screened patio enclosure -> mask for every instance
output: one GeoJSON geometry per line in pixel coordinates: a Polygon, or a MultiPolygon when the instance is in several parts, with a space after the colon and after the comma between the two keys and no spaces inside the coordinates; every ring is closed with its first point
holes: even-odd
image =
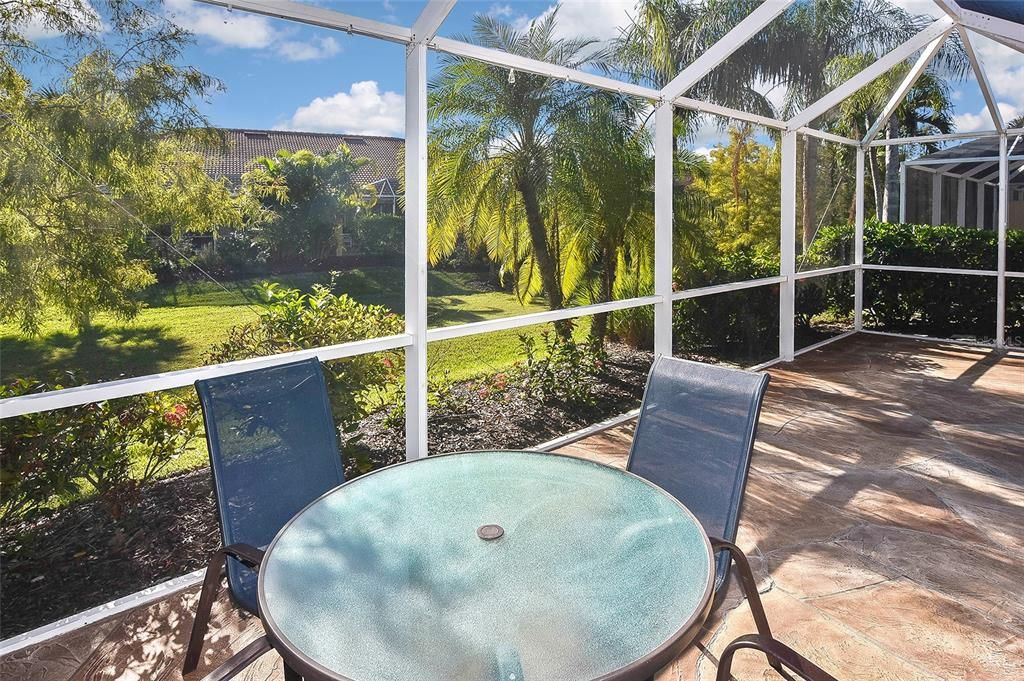
{"type": "MultiPolygon", "coordinates": [[[[999,203],[1000,147],[998,138],[984,138],[970,141],[952,148],[943,149],[903,163],[901,169],[901,222],[929,224],[953,224],[963,227],[995,230],[999,224],[999,203]]],[[[1007,227],[1011,230],[1024,228],[1024,149],[1021,136],[1010,137],[1008,150],[1009,174],[1009,201],[1007,227]]]]}
{"type": "MultiPolygon", "coordinates": [[[[480,46],[440,35],[445,20],[456,4],[455,0],[428,0],[413,26],[394,25],[307,4],[273,0],[202,0],[208,4],[405,45],[405,330],[402,334],[260,358],[128,378],[0,401],[0,416],[9,417],[191,385],[200,379],[316,355],[323,361],[399,349],[406,353],[406,452],[409,459],[424,455],[427,429],[427,346],[438,341],[635,308],[654,308],[654,351],[671,354],[673,346],[672,309],[679,301],[762,288],[778,287],[778,352],[756,366],[789,360],[817,345],[799,347],[795,337],[796,298],[799,285],[832,277],[853,277],[853,324],[826,342],[857,332],[873,332],[864,323],[864,278],[871,270],[928,275],[985,277],[994,284],[995,327],[982,339],[1000,349],[1006,346],[1007,282],[1024,276],[1024,272],[1007,268],[1006,235],[1010,218],[1010,197],[1021,178],[1021,156],[1016,146],[1022,129],[1008,129],[994,97],[986,68],[971,45],[981,35],[1019,53],[1024,49],[1024,32],[1017,3],[936,1],[939,18],[788,120],[774,119],[687,97],[688,91],[794,4],[795,0],[770,0],[760,5],[661,89],[480,46]],[[634,97],[654,108],[654,286],[652,295],[431,329],[427,315],[427,226],[428,56],[433,51],[509,69],[510,78],[520,71],[634,97]],[[676,108],[751,124],[781,135],[780,268],[774,276],[673,290],[673,257],[673,115],[676,108]],[[960,159],[954,169],[976,162],[967,173],[980,172],[974,213],[999,234],[995,268],[977,269],[864,262],[865,155],[873,148],[894,145],[950,142],[969,138],[985,148],[982,161],[960,159]],[[852,150],[856,157],[854,238],[850,258],[833,266],[810,269],[797,260],[798,145],[808,138],[852,150]],[[962,42],[992,119],[991,130],[903,139],[881,137],[885,125],[916,80],[925,72],[945,42],[956,36],[962,42]],[[904,62],[913,64],[862,139],[849,138],[816,128],[851,95],[904,62]]],[[[931,167],[934,155],[904,164],[904,170],[931,167]]],[[[939,154],[972,153],[968,144],[939,154]]],[[[966,199],[954,212],[966,214],[966,199]]]]}
{"type": "MultiPolygon", "coordinates": [[[[985,302],[994,319],[985,334],[944,334],[988,347],[998,353],[1024,344],[1010,329],[1024,324],[1024,253],[1012,252],[1006,234],[1024,226],[1024,129],[1009,127],[993,93],[989,73],[971,42],[983,38],[1012,49],[1024,63],[1024,11],[1017,2],[935,0],[936,17],[930,25],[785,121],[689,97],[692,88],[800,0],[767,0],[661,88],[617,78],[597,71],[569,68],[443,36],[444,23],[458,0],[426,0],[412,26],[387,23],[310,4],[277,0],[198,0],[237,13],[252,13],[396,44],[404,49],[405,97],[404,218],[404,330],[397,334],[255,358],[146,374],[0,400],[0,418],[12,418],[119,398],[190,387],[198,380],[314,357],[324,362],[401,350],[405,356],[405,456],[410,460],[428,455],[428,350],[446,341],[628,310],[654,311],[653,347],[655,354],[673,354],[678,331],[673,322],[675,309],[689,301],[764,295],[770,304],[771,352],[744,363],[750,368],[785,367],[797,357],[856,334],[864,334],[854,352],[873,335],[902,335],[871,323],[867,281],[876,276],[983,281],[991,293],[985,302]],[[444,326],[432,325],[428,310],[428,141],[430,133],[428,110],[429,58],[440,53],[509,70],[509,78],[528,73],[636,98],[650,108],[654,143],[654,179],[653,292],[633,297],[444,326]],[[674,204],[676,143],[672,124],[677,110],[746,123],[777,136],[781,157],[781,211],[778,228],[779,271],[746,280],[708,281],[680,288],[675,281],[674,204]],[[997,237],[991,266],[923,265],[912,262],[875,262],[864,254],[869,155],[894,147],[925,144],[956,145],[902,163],[900,178],[900,222],[962,225],[991,231],[997,237]],[[912,138],[886,137],[887,123],[915,83],[928,69],[947,40],[962,42],[991,119],[990,129],[912,138]],[[852,239],[847,257],[825,264],[808,265],[801,255],[799,162],[807,139],[854,155],[852,239]],[[850,282],[852,319],[825,339],[801,340],[798,328],[802,289],[826,281],[850,282]],[[881,113],[858,139],[822,129],[832,114],[856,92],[904,64],[910,66],[881,113]]],[[[116,605],[113,610],[132,608],[199,581],[195,575],[189,575],[116,605]]],[[[17,637],[0,650],[4,654],[74,628],[72,621],[17,637]]]]}

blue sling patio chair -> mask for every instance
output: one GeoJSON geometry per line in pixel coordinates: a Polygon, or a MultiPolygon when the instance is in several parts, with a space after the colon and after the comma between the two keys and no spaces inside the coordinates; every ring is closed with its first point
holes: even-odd
{"type": "MultiPolygon", "coordinates": [[[[237,607],[257,615],[257,579],[264,548],[294,515],[324,493],[344,482],[344,473],[322,368],[318,359],[314,358],[196,382],[204,419],[223,545],[210,559],[193,624],[183,667],[184,674],[194,671],[199,662],[213,604],[225,571],[230,594],[237,607]]],[[[206,678],[227,679],[271,647],[262,636],[206,678]]],[[[286,669],[286,678],[297,678],[293,671],[286,669]]]]}
{"type": "Polygon", "coordinates": [[[773,668],[788,667],[809,681],[835,681],[834,678],[773,637],[747,559],[735,544],[740,513],[762,401],[769,382],[769,375],[659,356],[651,369],[626,469],[660,486],[690,509],[702,524],[716,553],[716,593],[727,579],[732,563],[736,563],[740,585],[749,603],[758,634],[738,638],[725,649],[718,664],[718,681],[729,680],[731,660],[738,649],[751,648],[764,652],[773,668]]]}

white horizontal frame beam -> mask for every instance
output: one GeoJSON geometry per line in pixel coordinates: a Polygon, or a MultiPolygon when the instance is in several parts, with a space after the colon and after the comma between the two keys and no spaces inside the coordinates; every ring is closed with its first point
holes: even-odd
{"type": "Polygon", "coordinates": [[[787,124],[783,121],[731,108],[686,97],[678,97],[673,100],[673,105],[689,110],[731,118],[757,124],[771,129],[784,130],[787,124]]]}
{"type": "Polygon", "coordinates": [[[428,0],[412,27],[412,37],[415,42],[422,43],[432,40],[458,0],[428,0]]]}
{"type": "Polygon", "coordinates": [[[973,30],[987,34],[994,38],[999,37],[1013,43],[1022,44],[1022,32],[1020,24],[982,13],[960,8],[959,15],[957,22],[962,25],[973,30]]]}
{"type": "Polygon", "coordinates": [[[903,101],[907,94],[933,59],[947,38],[947,34],[937,38],[925,48],[913,66],[887,102],[879,116],[863,138],[863,144],[868,144],[886,124],[903,101]]]}
{"type": "Polygon", "coordinates": [[[947,16],[943,16],[901,45],[884,55],[869,66],[815,102],[809,105],[787,122],[787,130],[796,130],[807,125],[839,104],[851,95],[938,38],[947,36],[955,25],[952,19],[947,16]]]}
{"type": "Polygon", "coordinates": [[[812,278],[821,277],[847,272],[851,272],[859,269],[859,265],[854,264],[843,265],[806,271],[795,272],[793,276],[795,280],[800,280],[812,278]]]}
{"type": "Polygon", "coordinates": [[[658,90],[591,73],[505,52],[500,50],[479,46],[444,37],[436,37],[429,42],[429,47],[437,51],[488,63],[493,65],[589,86],[608,91],[631,95],[654,102],[660,101],[661,96],[658,90]]]}
{"type": "Polygon", "coordinates": [[[813,128],[805,126],[796,131],[801,134],[819,138],[828,141],[856,147],[862,144],[860,141],[813,128]]]}
{"type": "Polygon", "coordinates": [[[671,101],[681,96],[700,80],[723,62],[789,7],[796,0],[766,0],[670,81],[662,90],[663,99],[671,101]]]}
{"type": "Polygon", "coordinates": [[[1023,54],[1024,54],[1024,41],[1017,40],[989,32],[982,29],[974,29],[979,33],[1007,47],[1023,54]]]}
{"type": "Polygon", "coordinates": [[[715,285],[683,290],[673,294],[673,300],[680,300],[689,299],[759,287],[768,285],[779,284],[785,281],[787,277],[781,276],[768,277],[752,280],[715,285]]]}
{"type": "Polygon", "coordinates": [[[921,335],[891,332],[869,329],[864,329],[859,332],[871,335],[923,341],[933,341],[975,347],[990,348],[994,347],[994,342],[989,342],[973,341],[962,339],[954,339],[925,335],[921,335]]]}
{"type": "Polygon", "coordinates": [[[409,333],[391,336],[296,351],[291,352],[157,374],[74,387],[66,389],[26,395],[0,400],[0,419],[38,412],[70,407],[106,400],[190,386],[199,380],[230,375],[316,357],[324,361],[408,347],[414,339],[409,333]]]}
{"type": "Polygon", "coordinates": [[[660,295],[642,297],[606,302],[589,305],[488,320],[446,327],[435,327],[427,331],[427,341],[431,342],[523,327],[620,310],[652,305],[663,301],[660,295]]]}
{"type": "Polygon", "coordinates": [[[794,351],[794,357],[802,355],[819,349],[830,344],[858,333],[858,330],[854,329],[849,330],[839,334],[794,351]]]}
{"type": "Polygon", "coordinates": [[[994,270],[985,270],[954,268],[930,267],[891,265],[865,264],[861,267],[865,270],[886,271],[920,273],[996,277],[999,273],[994,270]]]}
{"type": "MultiPolygon", "coordinates": [[[[881,146],[911,144],[919,144],[923,143],[967,139],[976,139],[998,137],[1002,134],[1000,131],[992,130],[984,131],[941,134],[934,135],[873,140],[868,146],[881,146]]],[[[1014,129],[1006,132],[1011,134],[1020,133],[1024,133],[1024,129],[1014,129]]]]}
{"type": "MultiPolygon", "coordinates": [[[[998,154],[989,156],[980,156],[960,158],[950,158],[936,159],[927,157],[906,161],[904,162],[909,166],[916,166],[935,165],[939,166],[948,165],[958,165],[966,163],[998,162],[1000,158],[998,154]]],[[[1009,156],[1007,160],[1024,160],[1024,154],[1009,156]]]]}
{"type": "Polygon", "coordinates": [[[978,85],[996,129],[1002,131],[1005,126],[990,82],[983,64],[973,47],[968,31],[961,26],[958,30],[964,47],[974,71],[978,85]]]}
{"type": "Polygon", "coordinates": [[[378,38],[395,42],[408,43],[412,41],[413,31],[407,27],[368,19],[320,7],[284,0],[197,0],[202,3],[221,7],[231,10],[242,10],[266,16],[294,21],[309,25],[345,31],[350,33],[378,38]]]}

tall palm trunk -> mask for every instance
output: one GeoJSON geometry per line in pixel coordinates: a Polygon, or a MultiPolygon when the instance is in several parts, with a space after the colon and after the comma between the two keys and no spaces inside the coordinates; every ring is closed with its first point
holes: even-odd
{"type": "Polygon", "coordinates": [[[877,147],[871,147],[867,161],[869,167],[875,206],[875,217],[879,220],[884,220],[884,188],[879,177],[879,164],[878,160],[877,147]]]}
{"type": "Polygon", "coordinates": [[[805,138],[803,162],[803,186],[802,197],[803,201],[802,220],[802,241],[803,251],[807,250],[813,241],[816,229],[815,215],[816,211],[816,197],[818,176],[818,138],[808,135],[805,138]]]}
{"type": "Polygon", "coordinates": [[[564,302],[560,283],[558,279],[556,266],[550,252],[537,190],[527,177],[518,179],[517,187],[523,200],[526,214],[528,231],[534,256],[536,260],[545,294],[548,300],[550,309],[555,310],[563,308],[564,302]]]}
{"type": "MultiPolygon", "coordinates": [[[[885,151],[885,188],[884,207],[881,219],[886,222],[894,222],[898,220],[900,204],[899,159],[899,152],[898,145],[887,145],[885,151]]],[[[887,127],[887,139],[897,137],[899,132],[899,125],[894,116],[889,119],[887,127]]]]}
{"type": "MultiPolygon", "coordinates": [[[[613,297],[613,285],[616,277],[617,263],[617,254],[615,245],[606,241],[603,245],[601,255],[600,300],[604,302],[611,301],[613,297]]],[[[607,336],[609,312],[595,315],[591,328],[591,338],[603,342],[607,336]]]]}

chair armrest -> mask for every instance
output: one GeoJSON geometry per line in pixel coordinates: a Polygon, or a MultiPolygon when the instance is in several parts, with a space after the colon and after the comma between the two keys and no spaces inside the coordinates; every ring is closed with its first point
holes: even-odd
{"type": "Polygon", "coordinates": [[[259,567],[266,552],[249,544],[239,543],[219,548],[219,553],[226,556],[230,556],[238,560],[248,567],[255,569],[259,567]]]}

